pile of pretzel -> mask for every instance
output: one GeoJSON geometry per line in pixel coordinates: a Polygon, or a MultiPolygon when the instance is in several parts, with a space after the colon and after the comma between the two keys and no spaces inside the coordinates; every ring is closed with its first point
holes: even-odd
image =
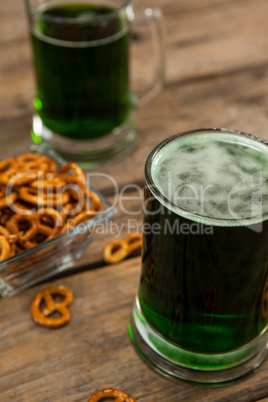
{"type": "Polygon", "coordinates": [[[67,231],[71,227],[87,221],[95,216],[100,207],[100,199],[95,193],[87,188],[85,175],[80,167],[74,163],[69,163],[59,169],[55,161],[44,155],[29,153],[13,158],[8,158],[0,162],[0,261],[39,244],[67,231]]]}

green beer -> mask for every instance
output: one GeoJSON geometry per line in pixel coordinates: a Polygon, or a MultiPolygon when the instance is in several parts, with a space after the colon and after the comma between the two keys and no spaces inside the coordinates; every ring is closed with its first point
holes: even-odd
{"type": "Polygon", "coordinates": [[[34,104],[37,112],[45,127],[63,137],[76,140],[87,140],[96,139],[109,134],[116,128],[121,126],[129,119],[130,109],[129,70],[128,62],[129,54],[129,34],[127,28],[126,16],[109,7],[84,2],[72,4],[63,1],[42,9],[41,18],[36,22],[35,29],[31,29],[31,36],[36,74],[37,94],[34,104]]]}
{"type": "Polygon", "coordinates": [[[148,159],[146,167],[146,179],[143,256],[141,280],[132,324],[131,335],[139,350],[157,368],[176,377],[186,378],[193,381],[210,382],[226,381],[239,376],[250,370],[245,361],[260,353],[258,361],[254,363],[254,367],[262,361],[267,350],[268,286],[268,146],[252,137],[234,132],[209,130],[205,132],[195,132],[173,137],[156,148],[148,159]],[[148,345],[155,352],[168,362],[160,362],[148,350],[148,345]],[[207,371],[211,374],[207,377],[202,374],[207,371]],[[186,368],[184,373],[178,367],[186,368]],[[236,365],[241,367],[235,372],[236,365]]]}

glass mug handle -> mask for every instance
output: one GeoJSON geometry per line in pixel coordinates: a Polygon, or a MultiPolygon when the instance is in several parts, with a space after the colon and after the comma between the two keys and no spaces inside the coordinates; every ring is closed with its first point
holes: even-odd
{"type": "Polygon", "coordinates": [[[132,23],[134,25],[142,23],[147,23],[151,30],[152,37],[154,48],[154,73],[153,82],[145,92],[141,94],[134,93],[134,105],[137,107],[143,106],[156,96],[163,88],[164,84],[165,68],[165,62],[164,39],[162,21],[162,11],[158,8],[147,8],[144,12],[140,13],[135,13],[132,23]]]}

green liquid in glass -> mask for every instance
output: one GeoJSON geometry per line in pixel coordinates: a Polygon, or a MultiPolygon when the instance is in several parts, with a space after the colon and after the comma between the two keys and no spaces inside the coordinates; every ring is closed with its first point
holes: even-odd
{"type": "Polygon", "coordinates": [[[121,27],[126,24],[124,18],[108,7],[86,4],[64,4],[44,10],[42,15],[44,18],[38,21],[37,32],[32,32],[31,37],[32,41],[37,83],[37,96],[35,102],[35,107],[44,125],[54,132],[69,139],[82,140],[96,139],[110,133],[114,129],[128,120],[130,111],[129,72],[128,62],[129,54],[129,33],[121,27]],[[74,19],[58,23],[61,17],[74,19]],[[102,26],[99,19],[104,17],[102,26]],[[49,17],[57,17],[57,20],[49,17]]]}
{"type": "Polygon", "coordinates": [[[234,220],[230,222],[230,214],[223,207],[233,186],[245,179],[248,184],[247,191],[241,190],[235,193],[230,204],[233,208],[239,207],[240,213],[244,218],[252,201],[252,193],[262,191],[263,212],[267,213],[268,199],[268,179],[267,175],[268,159],[267,147],[260,147],[259,151],[255,142],[238,145],[234,140],[229,143],[218,135],[213,138],[199,135],[187,144],[187,136],[183,149],[181,140],[163,148],[155,158],[152,176],[158,190],[162,186],[162,193],[168,197],[174,195],[177,186],[186,185],[198,190],[200,184],[213,185],[207,191],[205,198],[205,211],[202,218],[191,217],[191,211],[198,211],[199,203],[192,192],[187,193],[183,200],[177,196],[177,206],[181,203],[184,211],[170,208],[147,187],[145,194],[146,207],[143,256],[142,273],[138,296],[142,312],[153,328],[168,340],[187,350],[202,353],[220,353],[230,351],[245,345],[254,340],[267,326],[268,313],[267,307],[268,271],[267,255],[268,243],[268,223],[267,216],[263,221],[250,226],[234,220]],[[254,176],[262,171],[262,183],[254,182],[254,176]],[[173,181],[169,188],[168,180],[169,174],[173,181]],[[200,158],[195,158],[196,152],[200,152],[200,158]],[[222,219],[221,223],[216,223],[216,218],[222,219]],[[171,195],[167,196],[170,187],[171,195]],[[201,137],[205,140],[199,143],[201,137]],[[213,152],[208,148],[213,146],[213,152]]]}

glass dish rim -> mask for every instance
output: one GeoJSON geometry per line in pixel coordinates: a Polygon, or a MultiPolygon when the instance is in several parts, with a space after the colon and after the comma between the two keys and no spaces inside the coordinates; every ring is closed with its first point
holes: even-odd
{"type": "MultiPolygon", "coordinates": [[[[19,253],[0,262],[0,274],[5,272],[7,265],[14,263],[25,257],[29,257],[46,248],[57,244],[65,240],[73,238],[77,235],[82,233],[79,231],[82,227],[84,232],[85,232],[92,228],[96,224],[102,222],[107,219],[111,219],[115,215],[117,211],[115,207],[106,199],[102,193],[97,190],[92,186],[89,188],[96,193],[102,202],[108,208],[102,212],[102,211],[93,218],[83,223],[81,223],[75,226],[68,231],[55,237],[48,241],[45,241],[29,249],[23,251],[19,253]]],[[[36,150],[40,151],[38,153],[47,155],[54,159],[58,164],[64,164],[68,162],[53,150],[48,147],[43,143],[39,144],[34,144],[32,143],[18,148],[14,151],[5,153],[5,158],[12,156],[14,156],[27,150],[32,152],[36,150]]],[[[3,154],[0,154],[0,160],[2,160],[3,154]]]]}
{"type": "MultiPolygon", "coordinates": [[[[40,11],[36,8],[31,5],[29,0],[24,0],[25,2],[26,8],[29,12],[30,13],[44,20],[57,22],[58,23],[63,22],[67,23],[71,23],[77,25],[83,24],[93,20],[98,21],[108,20],[116,16],[125,11],[128,15],[127,11],[130,6],[132,9],[132,0],[125,0],[125,2],[118,8],[114,10],[108,14],[100,16],[88,16],[84,18],[79,19],[72,17],[57,17],[49,15],[45,15],[40,11]]],[[[131,16],[132,12],[128,14],[131,16]]]]}
{"type": "Polygon", "coordinates": [[[162,194],[154,182],[152,177],[151,170],[152,164],[154,159],[160,150],[165,146],[178,138],[193,134],[212,133],[218,133],[226,135],[230,134],[241,138],[241,136],[259,143],[267,147],[267,153],[268,151],[268,141],[254,135],[242,131],[223,128],[202,128],[200,129],[190,130],[179,133],[167,138],[157,145],[150,153],[147,158],[144,171],[145,173],[145,181],[153,195],[157,198],[162,205],[174,212],[179,216],[185,217],[191,220],[191,219],[201,224],[216,226],[234,227],[244,225],[252,225],[264,222],[268,217],[268,211],[264,212],[263,214],[248,218],[244,218],[240,220],[234,219],[225,219],[208,217],[196,213],[190,212],[180,207],[175,204],[162,194]]]}

